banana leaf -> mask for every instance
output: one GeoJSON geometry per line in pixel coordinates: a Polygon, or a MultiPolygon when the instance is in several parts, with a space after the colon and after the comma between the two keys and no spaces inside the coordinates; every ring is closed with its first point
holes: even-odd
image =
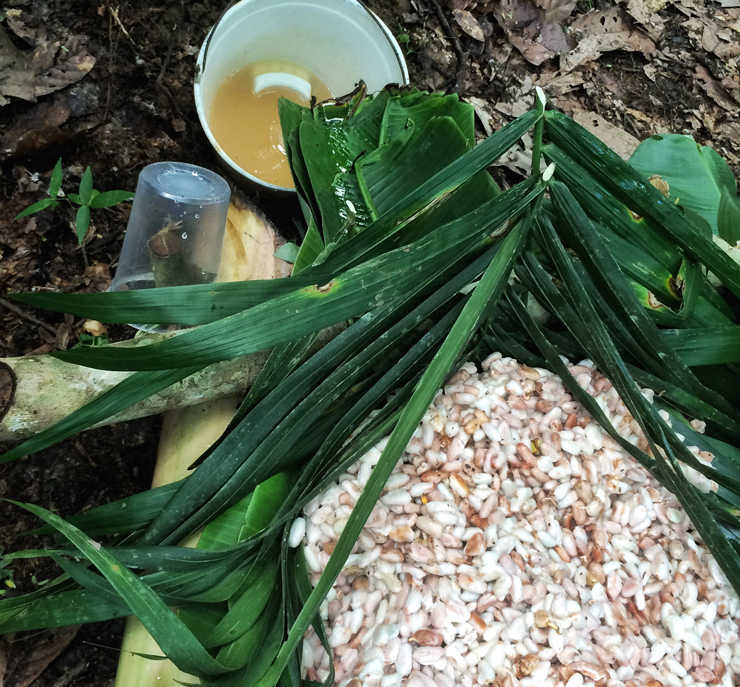
{"type": "Polygon", "coordinates": [[[620,200],[627,204],[631,211],[652,221],[660,230],[664,238],[673,241],[678,248],[688,256],[700,262],[713,273],[736,296],[740,296],[740,266],[714,243],[703,231],[628,164],[588,131],[561,113],[550,111],[545,114],[547,134],[553,142],[620,200]]]}
{"type": "Polygon", "coordinates": [[[646,178],[656,174],[668,184],[668,199],[695,212],[708,222],[714,234],[718,233],[718,212],[723,191],[736,198],[737,193],[737,185],[732,172],[728,165],[714,149],[697,144],[691,136],[679,134],[659,134],[651,137],[642,142],[630,157],[629,164],[646,178]]]}

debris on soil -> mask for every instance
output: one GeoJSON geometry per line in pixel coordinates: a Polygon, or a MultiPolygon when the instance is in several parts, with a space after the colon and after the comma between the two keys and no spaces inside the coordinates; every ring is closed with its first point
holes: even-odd
{"type": "Polygon", "coordinates": [[[740,109],[740,82],[734,81],[730,79],[724,79],[721,83],[715,80],[704,66],[698,64],[695,69],[695,74],[697,79],[702,82],[701,88],[721,107],[729,112],[737,113],[740,109]]]}
{"type": "Polygon", "coordinates": [[[570,15],[576,5],[576,1],[562,0],[539,0],[536,5],[528,0],[504,0],[493,4],[493,14],[511,42],[532,65],[539,65],[557,55],[569,52],[574,48],[575,42],[572,36],[565,33],[562,24],[570,15]]]}
{"type": "Polygon", "coordinates": [[[29,687],[64,650],[68,647],[79,631],[79,626],[69,626],[35,634],[34,636],[26,636],[21,640],[10,643],[7,652],[7,662],[5,675],[0,671],[0,683],[12,687],[29,687]]]}
{"type": "Polygon", "coordinates": [[[67,137],[60,128],[69,118],[70,110],[66,97],[60,93],[54,98],[42,102],[23,114],[11,127],[0,140],[0,156],[29,155],[37,152],[52,144],[61,142],[67,137]]]}
{"type": "Polygon", "coordinates": [[[573,119],[610,147],[625,160],[629,159],[641,141],[620,128],[613,125],[596,113],[582,110],[573,113],[573,119]]]}
{"type": "Polygon", "coordinates": [[[579,39],[577,48],[560,58],[560,72],[569,72],[585,62],[597,60],[603,53],[620,50],[641,52],[645,57],[652,57],[656,50],[655,43],[641,31],[630,26],[620,7],[616,6],[603,11],[592,11],[580,16],[571,24],[570,29],[579,39]]]}
{"type": "Polygon", "coordinates": [[[9,101],[5,96],[11,96],[31,101],[35,100],[35,91],[33,71],[25,56],[13,43],[4,28],[0,26],[0,106],[6,105],[9,101]]]}
{"type": "Polygon", "coordinates": [[[483,30],[480,25],[472,14],[465,10],[453,10],[452,14],[456,22],[465,33],[474,39],[481,42],[485,42],[485,36],[483,30]]]}
{"type": "MultiPolygon", "coordinates": [[[[740,51],[740,11],[737,0],[725,0],[720,7],[695,0],[629,0],[570,3],[565,0],[494,0],[486,3],[469,0],[447,0],[452,27],[461,50],[468,55],[465,75],[456,73],[456,46],[436,22],[431,2],[414,0],[400,18],[390,15],[408,39],[409,61],[416,82],[434,88],[448,88],[462,77],[464,97],[474,98],[483,135],[525,110],[531,102],[534,86],[542,87],[554,105],[572,115],[577,112],[593,113],[624,132],[629,146],[653,134],[668,132],[688,133],[721,152],[732,166],[740,163],[739,126],[735,121],[740,102],[740,79],[737,56],[740,51]]],[[[381,16],[388,21],[390,2],[379,1],[381,16]]],[[[512,159],[500,163],[511,170],[512,159]]]]}
{"type": "MultiPolygon", "coordinates": [[[[5,29],[0,30],[0,64],[5,67],[0,85],[0,94],[14,96],[33,101],[77,82],[86,76],[95,65],[96,60],[86,49],[87,40],[84,36],[64,34],[63,40],[48,32],[44,23],[38,23],[33,29],[24,23],[22,12],[10,10],[7,14],[7,24],[13,33],[30,44],[32,51],[22,51],[16,47],[5,29]]],[[[2,99],[0,106],[5,105],[10,101],[2,99]]]]}

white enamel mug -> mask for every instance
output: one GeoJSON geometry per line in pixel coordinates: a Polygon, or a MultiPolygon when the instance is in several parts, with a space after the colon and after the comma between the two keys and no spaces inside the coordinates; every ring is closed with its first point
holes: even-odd
{"type": "Polygon", "coordinates": [[[294,190],[265,182],[239,167],[224,151],[216,140],[209,126],[209,112],[219,86],[230,76],[246,65],[263,60],[284,60],[298,64],[314,73],[337,98],[352,91],[360,80],[365,82],[370,93],[379,91],[389,83],[408,84],[408,73],[402,51],[388,27],[358,0],[242,0],[226,11],[208,34],[198,56],[194,92],[198,117],[206,135],[225,166],[237,182],[249,187],[276,192],[290,192],[294,190]]]}

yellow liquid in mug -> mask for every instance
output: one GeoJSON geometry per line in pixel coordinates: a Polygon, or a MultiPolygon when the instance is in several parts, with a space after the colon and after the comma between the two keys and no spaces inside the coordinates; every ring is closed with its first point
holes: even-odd
{"type": "Polygon", "coordinates": [[[283,187],[294,187],[286,155],[278,113],[278,100],[282,97],[308,107],[312,95],[320,101],[333,97],[327,87],[312,73],[299,65],[281,60],[264,60],[247,65],[230,76],[219,86],[210,109],[209,122],[212,133],[223,150],[238,166],[263,181],[283,187]],[[310,96],[306,98],[308,87],[303,83],[303,92],[281,85],[268,85],[276,79],[265,76],[260,84],[259,76],[268,75],[293,75],[310,84],[310,96]],[[258,87],[269,84],[255,93],[256,80],[258,87]]]}

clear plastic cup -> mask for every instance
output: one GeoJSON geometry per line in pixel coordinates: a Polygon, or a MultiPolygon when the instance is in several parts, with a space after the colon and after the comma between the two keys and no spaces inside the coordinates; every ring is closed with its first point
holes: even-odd
{"type": "Polygon", "coordinates": [[[220,262],[230,195],[230,189],[226,181],[216,173],[198,166],[179,162],[160,162],[145,167],[140,174],[119,262],[111,287],[112,291],[206,283],[212,282],[218,273],[220,262]]]}

